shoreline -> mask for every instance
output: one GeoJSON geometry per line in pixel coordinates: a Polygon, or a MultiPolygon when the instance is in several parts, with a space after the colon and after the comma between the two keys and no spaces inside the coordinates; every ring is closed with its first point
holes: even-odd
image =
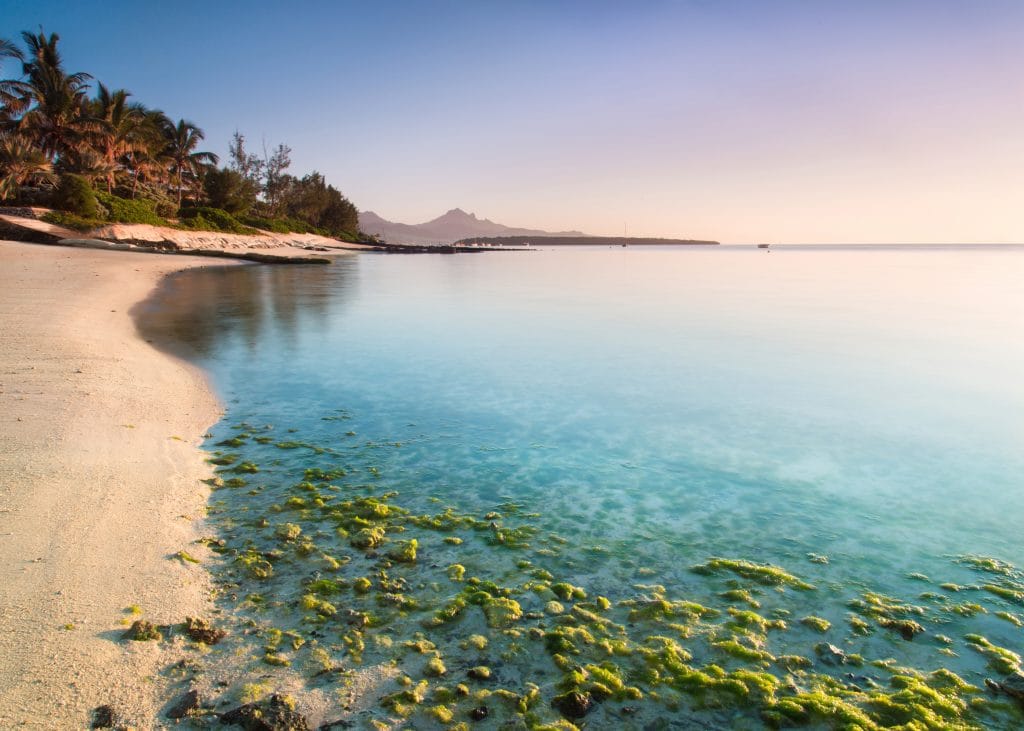
{"type": "Polygon", "coordinates": [[[173,558],[181,550],[203,559],[207,549],[192,543],[201,533],[209,489],[199,481],[213,473],[199,447],[206,429],[219,420],[222,409],[202,371],[143,340],[130,311],[152,293],[167,274],[190,268],[227,265],[199,258],[59,247],[4,241],[0,247],[0,443],[0,608],[0,727],[88,728],[94,707],[111,704],[122,723],[142,728],[159,727],[158,716],[174,682],[158,671],[186,653],[181,639],[159,643],[121,641],[126,622],[140,617],[156,624],[179,624],[187,616],[209,617],[213,609],[210,579],[203,566],[173,558]],[[142,608],[137,617],[125,611],[133,604],[142,608]]]}

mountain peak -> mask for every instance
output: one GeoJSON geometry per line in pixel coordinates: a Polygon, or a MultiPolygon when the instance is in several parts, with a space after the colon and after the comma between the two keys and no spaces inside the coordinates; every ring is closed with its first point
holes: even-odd
{"type": "Polygon", "coordinates": [[[473,220],[478,220],[476,215],[472,213],[468,213],[460,208],[456,207],[447,211],[441,218],[461,218],[473,220]]]}

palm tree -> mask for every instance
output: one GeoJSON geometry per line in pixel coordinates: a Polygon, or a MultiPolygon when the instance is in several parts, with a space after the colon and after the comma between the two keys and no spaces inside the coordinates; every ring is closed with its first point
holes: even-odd
{"type": "Polygon", "coordinates": [[[23,64],[24,81],[20,83],[13,102],[7,105],[15,114],[22,113],[18,128],[37,144],[51,161],[83,146],[89,133],[99,127],[81,114],[87,103],[87,90],[92,77],[84,72],[65,74],[57,46],[60,37],[54,33],[48,37],[41,31],[37,36],[26,31],[22,35],[28,50],[27,59],[23,64]]]}
{"type": "Polygon", "coordinates": [[[113,192],[116,171],[121,167],[119,161],[131,153],[146,147],[142,134],[142,126],[144,119],[144,110],[141,105],[128,103],[128,97],[132,95],[122,88],[112,92],[99,82],[96,100],[92,104],[95,121],[100,122],[100,129],[94,135],[94,145],[105,160],[108,171],[106,178],[108,194],[113,192]]]}
{"type": "Polygon", "coordinates": [[[125,155],[125,165],[132,177],[132,199],[136,197],[139,182],[162,182],[167,179],[171,163],[167,152],[168,142],[166,132],[174,125],[161,110],[148,109],[140,105],[140,117],[136,135],[139,144],[125,155]]]}
{"type": "Polygon", "coordinates": [[[9,133],[1,133],[0,138],[0,200],[5,200],[16,195],[20,187],[31,182],[55,182],[52,164],[41,151],[19,136],[9,133]]]}
{"type": "MultiPolygon", "coordinates": [[[[17,79],[0,79],[0,129],[8,130],[13,128],[16,123],[16,116],[15,109],[24,90],[23,82],[17,79]]],[[[24,58],[22,51],[12,41],[0,37],[0,67],[1,69],[5,60],[12,59],[19,62],[23,62],[24,58]]]]}
{"type": "Polygon", "coordinates": [[[167,152],[171,161],[171,171],[175,175],[177,183],[177,196],[179,209],[181,205],[184,183],[184,175],[188,174],[193,179],[197,178],[202,168],[207,165],[216,165],[218,161],[218,156],[209,152],[195,152],[196,148],[205,135],[202,130],[192,123],[185,120],[180,120],[173,127],[169,126],[166,131],[168,141],[167,152]]]}

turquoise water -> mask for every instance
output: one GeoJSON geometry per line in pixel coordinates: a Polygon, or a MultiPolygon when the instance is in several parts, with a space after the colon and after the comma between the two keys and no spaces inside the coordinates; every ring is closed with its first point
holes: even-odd
{"type": "MultiPolygon", "coordinates": [[[[209,372],[228,409],[208,447],[258,465],[258,473],[230,472],[248,484],[212,494],[211,523],[227,546],[210,564],[224,585],[223,605],[262,627],[294,628],[308,644],[285,655],[297,674],[316,643],[349,671],[384,665],[419,682],[421,652],[393,649],[419,631],[436,644],[452,676],[487,659],[500,684],[525,698],[530,681],[541,690],[525,716],[530,723],[559,719],[549,701],[568,670],[543,643],[531,647],[528,632],[591,622],[544,611],[552,592],[529,584],[538,569],[586,590],[585,613],[598,595],[608,598],[616,635],[640,643],[669,633],[694,657],[688,667],[734,667],[721,642],[732,638],[764,653],[810,657],[815,670],[793,675],[766,658],[746,662],[780,681],[770,695],[696,692],[662,669],[660,681],[635,666],[636,652],[616,665],[644,698],[621,695],[597,704],[584,718],[592,728],[639,727],[697,718],[714,727],[761,724],[779,695],[818,688],[817,672],[865,690],[890,687],[893,671],[870,662],[890,658],[923,674],[945,666],[979,688],[1000,673],[968,633],[1018,653],[1024,650],[1024,593],[1020,524],[1024,507],[1024,248],[830,249],[648,249],[634,248],[443,256],[357,255],[324,267],[244,267],[191,271],[173,277],[142,315],[146,336],[172,339],[209,372]],[[412,515],[436,514],[444,507],[478,520],[458,546],[421,522],[386,519],[387,539],[377,550],[354,551],[351,520],[329,510],[348,498],[388,494],[412,515]],[[490,628],[482,615],[431,628],[424,621],[463,589],[445,571],[453,562],[466,566],[466,575],[507,587],[527,617],[490,628]],[[712,556],[778,566],[816,589],[802,592],[728,571],[694,572],[712,556]],[[373,611],[374,619],[355,641],[334,615],[301,603],[310,582],[326,576],[344,588],[326,590],[334,609],[373,611]],[[673,622],[635,614],[661,597],[698,602],[722,614],[673,622]],[[727,626],[753,600],[764,618],[786,622],[786,630],[727,626]],[[268,552],[274,576],[258,580],[238,567],[246,549],[268,552]],[[822,641],[864,658],[862,665],[825,666],[813,648],[822,641]],[[405,583],[399,590],[379,578],[366,598],[349,588],[356,576],[376,577],[382,568],[405,583]],[[925,631],[909,642],[877,622],[895,617],[917,620],[925,631]],[[387,548],[413,537],[420,545],[415,565],[387,558],[387,548]],[[865,611],[868,592],[899,600],[900,610],[865,611]],[[346,472],[298,488],[310,466],[346,472]],[[490,638],[490,653],[460,646],[473,631],[490,638]],[[832,623],[824,634],[800,623],[808,614],[832,623]],[[274,532],[284,522],[302,528],[300,542],[274,532]],[[971,563],[964,555],[993,557],[1009,565],[971,563]],[[507,546],[497,530],[524,527],[507,546]],[[867,618],[871,628],[858,634],[849,617],[867,618]],[[418,601],[390,605],[377,592],[418,601]],[[746,589],[750,601],[720,595],[746,589]],[[216,446],[241,432],[238,447],[216,446]],[[253,592],[272,601],[243,602],[253,592]]],[[[376,701],[402,687],[389,680],[345,699],[334,690],[325,716],[398,723],[410,709],[376,701]]],[[[1005,703],[980,693],[990,704],[963,715],[989,726],[1013,728],[1020,719],[1005,703]]],[[[476,697],[446,701],[458,722],[468,707],[491,703],[489,724],[520,712],[476,697]]],[[[592,643],[577,643],[575,664],[598,663],[592,643]]],[[[331,687],[322,677],[288,682],[298,691],[331,687]]],[[[240,669],[232,692],[268,665],[240,669]]],[[[416,710],[410,723],[422,728],[441,722],[416,710]]],[[[830,723],[815,714],[786,723],[830,723]]],[[[350,675],[338,688],[363,687],[350,675]]]]}

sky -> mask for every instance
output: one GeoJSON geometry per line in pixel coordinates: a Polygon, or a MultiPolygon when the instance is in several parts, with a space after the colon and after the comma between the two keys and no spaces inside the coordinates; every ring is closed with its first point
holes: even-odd
{"type": "Polygon", "coordinates": [[[140,102],[194,122],[206,131],[207,149],[223,156],[236,129],[258,148],[289,144],[296,175],[317,169],[359,207],[395,221],[419,224],[456,206],[507,225],[612,235],[686,237],[737,243],[770,242],[1024,242],[1024,3],[1019,0],[691,0],[632,2],[491,1],[287,2],[180,1],[171,3],[0,0],[1,36],[14,37],[24,29],[59,33],[68,71],[87,71],[111,88],[126,87],[140,102]]]}

